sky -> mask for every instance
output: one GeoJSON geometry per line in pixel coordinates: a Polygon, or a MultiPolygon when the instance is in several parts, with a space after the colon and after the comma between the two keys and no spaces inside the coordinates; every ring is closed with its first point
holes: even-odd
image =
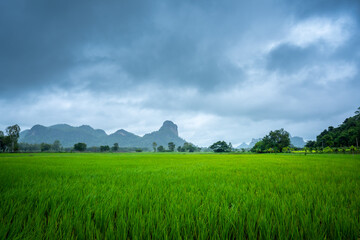
{"type": "Polygon", "coordinates": [[[139,135],[157,130],[166,119],[178,124],[179,136],[199,146],[208,146],[219,139],[230,142],[235,146],[265,136],[269,131],[284,128],[293,136],[300,136],[307,140],[312,139],[329,126],[337,126],[353,114],[360,105],[360,1],[316,0],[262,0],[246,1],[228,0],[168,1],[156,0],[108,1],[82,0],[78,1],[18,0],[2,0],[0,4],[0,130],[17,123],[23,131],[37,124],[48,126],[60,123],[66,123],[75,126],[86,124],[110,133],[122,128],[139,135]]]}

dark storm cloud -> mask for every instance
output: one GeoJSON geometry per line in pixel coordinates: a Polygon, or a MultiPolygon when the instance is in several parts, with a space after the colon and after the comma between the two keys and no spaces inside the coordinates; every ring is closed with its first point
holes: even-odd
{"type": "MultiPolygon", "coordinates": [[[[220,85],[228,85],[242,81],[244,77],[242,69],[230,62],[226,55],[242,36],[243,33],[253,28],[261,29],[275,19],[276,14],[281,15],[290,10],[298,17],[306,17],[321,13],[329,15],[346,11],[353,15],[359,11],[359,3],[355,1],[300,1],[291,3],[278,1],[254,1],[245,4],[235,1],[195,1],[170,2],[154,1],[111,1],[106,3],[94,1],[62,1],[58,2],[40,1],[2,1],[0,8],[0,73],[2,85],[0,92],[4,96],[15,91],[25,93],[30,90],[45,89],[52,86],[69,88],[78,83],[68,76],[74,71],[93,67],[94,62],[109,62],[117,68],[113,76],[96,73],[86,79],[88,87],[101,85],[102,87],[112,89],[115,85],[124,86],[124,76],[128,77],[127,87],[145,82],[153,82],[159,84],[190,86],[201,89],[214,90],[220,85]],[[91,57],[83,55],[86,47],[94,49],[106,47],[108,52],[106,56],[96,55],[91,57]]],[[[311,49],[299,49],[286,44],[279,47],[270,54],[270,69],[280,68],[294,69],[309,60],[311,49]]]]}
{"type": "Polygon", "coordinates": [[[317,61],[316,56],[317,58],[316,50],[315,46],[304,48],[288,44],[282,44],[278,46],[269,53],[267,61],[267,68],[272,71],[277,70],[281,72],[288,73],[292,73],[295,71],[297,71],[305,66],[310,65],[315,61],[317,61]]]}
{"type": "Polygon", "coordinates": [[[45,88],[53,85],[72,84],[67,82],[69,71],[86,60],[82,58],[82,48],[90,43],[97,44],[108,44],[109,42],[126,43],[139,36],[136,30],[140,28],[142,33],[146,32],[148,23],[146,19],[151,11],[151,5],[146,2],[132,1],[128,3],[117,3],[101,4],[95,1],[61,1],[57,2],[41,1],[2,1],[0,8],[0,66],[0,73],[2,85],[1,94],[11,92],[15,89],[26,92],[30,89],[45,88]]]}
{"type": "Polygon", "coordinates": [[[360,2],[356,0],[344,0],[340,1],[336,0],[318,0],[308,1],[296,0],[294,1],[288,1],[287,6],[291,11],[291,12],[295,14],[300,18],[307,18],[315,15],[319,16],[339,14],[347,13],[352,15],[360,21],[360,2]]]}
{"type": "Polygon", "coordinates": [[[148,45],[149,49],[157,49],[152,52],[151,50],[143,52],[143,48],[140,52],[135,52],[122,61],[122,65],[125,72],[131,75],[132,78],[141,81],[146,81],[150,79],[155,82],[167,86],[179,85],[192,86],[208,90],[216,86],[241,77],[241,70],[233,65],[230,61],[226,60],[215,46],[209,47],[204,49],[200,46],[196,46],[193,39],[185,39],[180,36],[171,36],[164,39],[158,40],[156,44],[148,45]]]}
{"type": "MultiPolygon", "coordinates": [[[[32,90],[45,89],[52,86],[70,88],[75,82],[68,76],[78,69],[90,68],[97,61],[108,61],[117,66],[117,72],[127,76],[133,84],[152,81],[159,84],[189,85],[199,88],[211,89],[223,82],[239,81],[243,72],[227,59],[225,53],[247,26],[246,22],[258,18],[251,13],[257,12],[261,15],[265,9],[258,9],[257,2],[244,5],[229,0],[222,3],[204,1],[165,2],[159,1],[135,1],[125,2],[111,1],[106,3],[94,1],[62,1],[58,2],[40,1],[2,1],[0,11],[0,44],[1,82],[5,83],[0,91],[3,96],[14,91],[25,93],[32,90]],[[84,56],[85,48],[96,49],[104,47],[110,52],[105,56],[84,56]]],[[[88,77],[89,86],[97,86],[91,79],[108,83],[108,88],[112,89],[117,84],[121,85],[123,80],[119,75],[112,76],[112,81],[105,75],[88,77]]]]}
{"type": "Polygon", "coordinates": [[[110,1],[85,1],[5,0],[0,2],[0,123],[3,127],[18,122],[24,127],[40,123],[51,125],[61,121],[71,124],[90,124],[104,129],[131,124],[134,130],[142,117],[141,126],[147,126],[148,122],[157,127],[159,119],[167,119],[171,117],[188,126],[187,132],[208,132],[204,142],[215,140],[211,138],[214,129],[224,128],[223,136],[233,134],[237,129],[247,134],[247,138],[260,137],[269,130],[265,123],[272,127],[292,126],[300,135],[303,128],[307,128],[304,137],[313,137],[318,129],[310,123],[317,120],[317,126],[329,125],[323,121],[330,119],[340,120],[355,109],[360,97],[357,93],[360,86],[360,6],[360,1],[315,0],[303,1],[268,0],[243,1],[228,0],[222,1],[162,1],[158,0],[110,1]]]}
{"type": "MultiPolygon", "coordinates": [[[[75,61],[74,56],[72,56],[73,44],[76,44],[79,37],[75,20],[71,30],[66,28],[67,24],[61,20],[65,10],[63,6],[50,6],[46,2],[34,4],[26,1],[14,1],[11,3],[2,2],[2,6],[0,7],[1,49],[0,61],[1,65],[0,72],[2,82],[8,83],[2,88],[2,94],[15,89],[28,90],[29,87],[39,87],[61,79],[66,74],[65,70],[71,66],[75,61]],[[49,9],[58,9],[58,11],[49,11],[49,9]]],[[[71,19],[72,15],[67,17],[71,19]]]]}

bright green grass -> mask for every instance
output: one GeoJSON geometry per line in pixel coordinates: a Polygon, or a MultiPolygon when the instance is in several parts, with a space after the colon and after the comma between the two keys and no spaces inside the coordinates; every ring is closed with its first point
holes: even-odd
{"type": "Polygon", "coordinates": [[[234,239],[358,239],[360,235],[360,156],[335,154],[331,155],[302,155],[260,154],[256,155],[188,154],[138,154],[0,154],[0,239],[131,239],[234,239]]]}

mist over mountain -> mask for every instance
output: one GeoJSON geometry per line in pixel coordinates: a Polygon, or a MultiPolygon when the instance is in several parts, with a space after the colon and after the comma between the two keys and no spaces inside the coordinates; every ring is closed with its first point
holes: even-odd
{"type": "Polygon", "coordinates": [[[120,147],[143,147],[152,148],[152,143],[156,142],[158,146],[162,145],[166,148],[169,142],[174,142],[176,146],[184,145],[185,140],[179,137],[177,125],[172,122],[167,120],[163,124],[159,130],[146,134],[142,137],[134,134],[123,129],[121,129],[109,135],[103,130],[99,129],[95,129],[87,125],[83,125],[79,127],[75,127],[65,124],[59,124],[48,127],[40,125],[34,125],[31,129],[22,131],[20,134],[19,142],[24,142],[33,144],[46,143],[52,143],[56,140],[59,140],[64,147],[72,147],[75,143],[82,142],[87,144],[87,146],[96,146],[107,145],[111,146],[115,143],[118,143],[120,147]]]}
{"type": "Polygon", "coordinates": [[[291,144],[296,147],[301,148],[303,148],[304,147],[306,143],[302,137],[294,136],[295,137],[290,137],[291,144]]]}
{"type": "Polygon", "coordinates": [[[261,141],[261,138],[255,139],[253,138],[249,144],[248,144],[244,142],[238,146],[237,147],[238,149],[245,148],[245,149],[252,148],[257,142],[261,141]]]}

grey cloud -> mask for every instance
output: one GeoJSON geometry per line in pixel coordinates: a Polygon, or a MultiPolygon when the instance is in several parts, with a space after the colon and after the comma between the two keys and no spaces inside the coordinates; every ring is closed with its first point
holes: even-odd
{"type": "Polygon", "coordinates": [[[303,48],[289,44],[281,44],[274,49],[270,52],[267,58],[267,69],[273,71],[280,71],[281,73],[290,74],[300,70],[306,66],[311,65],[319,60],[317,54],[316,47],[312,46],[305,48],[303,48]]]}
{"type": "Polygon", "coordinates": [[[235,80],[241,78],[242,74],[241,70],[223,56],[216,46],[212,46],[202,49],[196,44],[195,39],[185,39],[180,36],[172,36],[165,39],[161,39],[154,45],[149,45],[149,49],[156,49],[153,51],[139,52],[135,53],[122,61],[124,69],[132,78],[138,81],[146,81],[151,80],[156,83],[166,86],[191,86],[208,90],[235,80]]]}
{"type": "Polygon", "coordinates": [[[358,24],[354,30],[353,28],[353,35],[345,45],[340,47],[332,56],[333,59],[341,59],[345,61],[351,62],[356,64],[357,68],[357,74],[351,79],[351,83],[352,89],[360,89],[360,20],[358,24]]]}
{"type": "Polygon", "coordinates": [[[288,7],[297,17],[302,18],[306,18],[310,17],[314,15],[321,16],[335,15],[341,13],[341,14],[345,13],[350,14],[354,17],[360,20],[360,2],[356,0],[345,0],[341,1],[335,0],[319,0],[307,1],[297,0],[295,1],[288,2],[288,7]]]}
{"type": "Polygon", "coordinates": [[[70,87],[72,82],[67,82],[70,71],[82,62],[81,56],[83,47],[90,43],[110,44],[108,42],[129,42],[138,35],[134,29],[140,28],[146,29],[148,15],[151,11],[151,4],[145,2],[133,1],[129,3],[117,3],[101,4],[95,1],[90,2],[86,1],[75,2],[71,1],[52,2],[46,1],[2,1],[0,9],[0,53],[0,70],[1,82],[5,83],[0,91],[3,95],[16,90],[25,92],[31,89],[40,89],[55,85],[61,85],[67,83],[70,87]],[[21,90],[17,87],[21,85],[21,90]]]}
{"type": "MultiPolygon", "coordinates": [[[[106,45],[111,55],[97,61],[110,61],[118,66],[120,71],[131,79],[134,85],[150,81],[161,84],[190,85],[202,89],[213,89],[223,82],[239,81],[243,73],[229,61],[224,54],[248,26],[250,22],[258,22],[257,14],[271,15],[264,6],[260,10],[258,6],[270,5],[270,3],[256,3],[245,4],[232,1],[226,1],[221,3],[205,1],[186,1],[182,2],[142,1],[121,2],[115,1],[104,3],[93,1],[71,1],[51,2],[38,0],[33,2],[21,1],[2,1],[0,11],[0,45],[1,81],[5,83],[0,91],[3,96],[10,97],[12,92],[25,93],[42,89],[46,91],[51,86],[69,88],[74,87],[74,83],[68,76],[78,69],[88,67],[90,71],[92,60],[82,54],[87,45],[95,49],[106,45]],[[14,86],[22,85],[21,89],[14,86]]],[[[121,83],[122,79],[117,77],[111,81],[105,75],[92,77],[108,85],[108,89],[112,89],[117,82],[121,83]]],[[[89,86],[98,85],[89,78],[89,86]]]]}
{"type": "MultiPolygon", "coordinates": [[[[327,123],[324,119],[337,119],[355,108],[360,99],[357,93],[360,83],[359,1],[271,1],[259,0],[247,2],[231,0],[219,1],[146,1],[56,1],[35,0],[30,2],[23,0],[5,0],[0,2],[0,102],[11,114],[1,118],[0,127],[19,122],[26,127],[41,122],[40,116],[48,115],[46,124],[51,125],[66,112],[66,117],[62,121],[72,121],[77,124],[89,124],[103,128],[117,128],[119,119],[129,112],[133,114],[123,124],[133,122],[134,129],[140,120],[135,118],[140,110],[145,112],[141,124],[145,126],[150,122],[159,122],[182,113],[184,117],[178,121],[193,122],[192,116],[198,114],[204,117],[213,116],[216,120],[210,126],[216,128],[227,128],[224,132],[228,134],[234,131],[220,122],[225,118],[235,127],[239,118],[247,119],[240,123],[247,126],[238,129],[246,130],[250,127],[262,129],[256,132],[260,137],[265,127],[260,125],[265,121],[271,125],[271,121],[283,123],[291,122],[292,126],[303,126],[304,122],[308,123],[307,134],[315,129],[309,122],[315,119],[318,126],[327,123]],[[313,17],[327,17],[333,20],[340,16],[347,16],[354,20],[350,38],[331,52],[321,51],[318,42],[301,48],[285,41],[290,21],[294,24],[313,17]],[[339,63],[347,70],[355,73],[339,75],[337,79],[324,79],[320,83],[313,80],[331,77],[331,68],[339,63]],[[263,50],[268,44],[277,41],[281,43],[266,55],[263,50]],[[115,98],[113,105],[109,106],[107,99],[115,98]],[[27,96],[43,96],[39,101],[27,96]],[[15,102],[10,96],[22,98],[15,102]],[[81,103],[81,108],[76,107],[77,101],[81,103]],[[27,121],[27,115],[33,116],[27,121]]],[[[197,132],[210,130],[200,126],[197,132]]],[[[187,132],[193,132],[190,123],[187,132]]]]}

